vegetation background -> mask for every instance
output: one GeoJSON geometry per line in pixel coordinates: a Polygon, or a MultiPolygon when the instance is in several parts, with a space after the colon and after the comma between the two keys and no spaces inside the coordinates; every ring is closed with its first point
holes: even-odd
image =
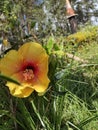
{"type": "Polygon", "coordinates": [[[77,33],[71,35],[70,27],[67,19],[66,18],[66,9],[65,0],[28,0],[0,0],[0,45],[2,45],[3,49],[0,48],[0,53],[1,57],[8,51],[13,48],[16,49],[20,47],[24,43],[28,41],[33,41],[41,43],[46,50],[50,57],[49,62],[49,77],[51,82],[47,91],[42,97],[34,93],[29,97],[25,99],[21,99],[11,96],[8,89],[5,85],[5,80],[0,79],[0,130],[64,130],[98,130],[98,20],[98,5],[97,7],[98,0],[71,0],[71,4],[74,9],[78,15],[77,17],[78,27],[77,33]]]}

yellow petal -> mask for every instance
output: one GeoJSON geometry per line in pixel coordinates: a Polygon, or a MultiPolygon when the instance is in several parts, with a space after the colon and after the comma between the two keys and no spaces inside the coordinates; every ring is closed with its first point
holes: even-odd
{"type": "Polygon", "coordinates": [[[47,75],[48,71],[48,56],[46,56],[48,55],[44,56],[44,58],[38,65],[38,71],[37,75],[47,75]]]}
{"type": "Polygon", "coordinates": [[[29,42],[30,43],[26,43],[21,46],[18,51],[19,55],[22,55],[25,59],[25,60],[29,62],[30,61],[34,62],[35,64],[35,62],[38,63],[42,60],[43,60],[44,56],[46,55],[46,51],[45,50],[41,45],[37,43],[29,42]]]}
{"type": "Polygon", "coordinates": [[[16,97],[24,98],[30,96],[30,94],[35,90],[33,89],[29,86],[29,84],[16,85],[16,84],[9,82],[7,82],[6,87],[7,85],[9,89],[11,94],[12,95],[16,97]]]}
{"type": "Polygon", "coordinates": [[[37,77],[35,82],[33,82],[32,88],[37,92],[45,92],[48,87],[50,81],[47,76],[44,76],[42,77],[39,78],[39,80],[37,77]]]}
{"type": "Polygon", "coordinates": [[[16,80],[20,83],[23,83],[24,81],[23,73],[24,72],[20,71],[16,73],[14,73],[11,77],[11,78],[16,80]]]}
{"type": "Polygon", "coordinates": [[[9,76],[18,71],[19,71],[21,63],[21,56],[18,55],[17,51],[13,50],[12,50],[6,54],[5,57],[0,60],[0,69],[1,73],[7,76],[9,76]]]}

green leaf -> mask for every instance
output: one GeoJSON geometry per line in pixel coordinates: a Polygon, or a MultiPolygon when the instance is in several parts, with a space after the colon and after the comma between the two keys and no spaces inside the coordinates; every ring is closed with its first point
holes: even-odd
{"type": "Polygon", "coordinates": [[[4,75],[1,75],[0,73],[0,78],[8,81],[14,83],[18,85],[19,85],[21,84],[17,81],[11,78],[4,75]]]}
{"type": "Polygon", "coordinates": [[[52,50],[53,49],[54,43],[54,38],[52,37],[50,37],[47,43],[47,50],[50,55],[52,50]]]}
{"type": "Polygon", "coordinates": [[[8,113],[10,111],[4,110],[0,110],[0,118],[8,113]]]}

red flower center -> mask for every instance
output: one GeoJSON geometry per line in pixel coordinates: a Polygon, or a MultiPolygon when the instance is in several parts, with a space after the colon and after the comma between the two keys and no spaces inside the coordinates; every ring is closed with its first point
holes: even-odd
{"type": "Polygon", "coordinates": [[[23,75],[25,80],[28,81],[26,80],[30,80],[34,78],[34,74],[35,68],[33,66],[29,65],[25,67],[23,71],[23,75]]]}
{"type": "Polygon", "coordinates": [[[30,80],[34,78],[34,74],[32,69],[25,69],[23,72],[24,79],[27,81],[28,80],[30,80]]]}

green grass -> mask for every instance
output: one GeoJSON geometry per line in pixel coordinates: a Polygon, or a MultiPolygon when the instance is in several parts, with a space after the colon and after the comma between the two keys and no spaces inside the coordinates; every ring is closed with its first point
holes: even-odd
{"type": "MultiPolygon", "coordinates": [[[[5,85],[5,81],[1,80],[0,85],[1,85],[0,90],[0,130],[98,130],[98,39],[92,39],[91,42],[85,41],[85,44],[76,44],[72,45],[69,41],[67,42],[66,43],[65,37],[58,37],[60,38],[53,37],[48,38],[44,42],[44,48],[48,51],[46,52],[50,55],[49,64],[49,75],[51,82],[47,91],[43,96],[38,96],[35,92],[29,97],[25,99],[19,99],[11,96],[8,89],[5,85]],[[85,62],[77,61],[74,57],[75,56],[76,56],[80,59],[82,59],[87,62],[85,62]],[[74,56],[70,58],[66,55],[67,53],[72,54],[74,56]]],[[[89,27],[88,31],[91,28],[89,27]]],[[[87,26],[86,29],[87,31],[87,26]]]]}

